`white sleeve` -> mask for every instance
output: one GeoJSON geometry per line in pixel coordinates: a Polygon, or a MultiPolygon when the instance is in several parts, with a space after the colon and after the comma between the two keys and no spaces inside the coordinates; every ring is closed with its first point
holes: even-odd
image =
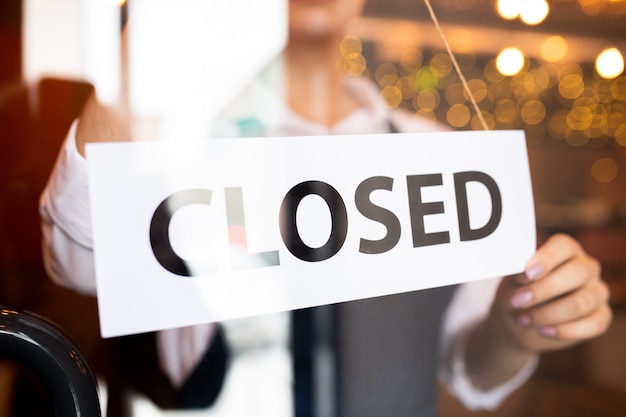
{"type": "Polygon", "coordinates": [[[42,234],[42,248],[44,265],[49,276],[56,283],[83,293],[95,295],[96,289],[92,239],[91,220],[88,191],[87,162],[77,151],[75,143],[76,127],[76,120],[71,127],[60,151],[54,168],[40,199],[39,206],[42,234]]]}
{"type": "MultiPolygon", "coordinates": [[[[74,122],[69,131],[47,184],[40,198],[40,210],[43,258],[47,273],[54,282],[82,293],[96,295],[96,284],[88,187],[87,162],[77,151],[75,143],[76,128],[77,122],[74,122]]],[[[186,328],[159,331],[157,335],[160,364],[173,383],[177,388],[189,376],[213,339],[216,324],[210,323],[186,328]]]]}
{"type": "Polygon", "coordinates": [[[439,371],[440,378],[448,388],[451,393],[455,396],[469,409],[474,410],[481,409],[494,410],[501,404],[504,399],[523,384],[532,374],[535,370],[538,362],[538,356],[533,356],[519,372],[509,380],[503,384],[487,391],[482,390],[474,386],[466,373],[465,362],[465,345],[467,338],[473,329],[487,317],[501,279],[497,278],[466,283],[458,288],[447,310],[442,327],[440,344],[441,348],[439,371]]]}

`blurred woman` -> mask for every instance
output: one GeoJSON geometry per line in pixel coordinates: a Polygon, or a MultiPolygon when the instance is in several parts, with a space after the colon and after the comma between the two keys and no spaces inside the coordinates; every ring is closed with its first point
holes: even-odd
{"type": "MultiPolygon", "coordinates": [[[[606,285],[601,281],[598,262],[588,256],[574,240],[566,236],[555,236],[542,245],[530,260],[524,274],[448,287],[345,303],[336,306],[330,320],[318,310],[308,310],[300,320],[294,312],[294,346],[301,346],[300,339],[315,346],[308,350],[314,368],[319,365],[320,337],[298,332],[298,323],[334,326],[337,338],[333,348],[340,416],[436,416],[437,383],[440,379],[468,408],[495,408],[533,373],[539,353],[568,346],[603,333],[611,319],[606,285]]],[[[444,129],[402,111],[388,109],[381,101],[376,86],[367,79],[343,76],[336,69],[339,46],[350,23],[363,7],[363,0],[289,0],[289,41],[280,59],[225,110],[215,128],[215,136],[274,136],[404,132],[444,129]]],[[[95,286],[84,147],[85,142],[131,140],[128,116],[124,109],[104,107],[93,95],[70,133],[40,203],[46,262],[50,276],[55,282],[84,292],[95,293],[95,286]]],[[[161,363],[176,388],[184,386],[199,365],[212,366],[205,359],[215,338],[215,324],[163,331],[158,334],[161,363]]],[[[296,383],[315,378],[295,372],[296,383]]]]}

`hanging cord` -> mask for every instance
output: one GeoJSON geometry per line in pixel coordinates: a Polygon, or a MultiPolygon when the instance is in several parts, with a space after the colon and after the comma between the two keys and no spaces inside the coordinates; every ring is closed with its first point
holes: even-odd
{"type": "Polygon", "coordinates": [[[468,95],[481,124],[484,130],[490,130],[477,103],[472,93],[462,72],[446,38],[440,26],[437,18],[430,4],[430,0],[424,0],[426,6],[437,30],[444,44],[456,71],[461,80],[464,89],[468,95]]]}

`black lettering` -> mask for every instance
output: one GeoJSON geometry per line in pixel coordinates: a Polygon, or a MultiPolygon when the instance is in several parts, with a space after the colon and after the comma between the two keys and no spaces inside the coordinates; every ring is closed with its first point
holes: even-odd
{"type": "Polygon", "coordinates": [[[174,274],[182,276],[193,276],[184,259],[178,256],[172,248],[169,236],[169,228],[172,217],[179,209],[192,204],[202,204],[211,205],[212,190],[200,189],[189,189],[174,193],[161,202],[155,211],[151,220],[149,235],[152,249],[154,255],[157,260],[165,269],[174,274]]]}
{"type": "Polygon", "coordinates": [[[426,174],[424,175],[417,175],[407,176],[407,181],[409,204],[410,215],[412,230],[413,247],[417,247],[448,243],[450,242],[449,232],[445,231],[429,233],[425,233],[424,216],[432,214],[439,214],[444,213],[444,206],[443,202],[422,202],[421,187],[442,185],[442,174],[426,174]]]}
{"type": "Polygon", "coordinates": [[[355,192],[355,203],[357,208],[362,215],[369,219],[383,224],[387,230],[386,236],[379,240],[370,240],[363,238],[360,239],[359,252],[370,254],[378,254],[386,252],[394,248],[400,239],[401,231],[401,227],[400,222],[395,214],[384,208],[376,205],[371,202],[370,196],[373,191],[379,189],[392,191],[393,183],[393,178],[381,176],[377,176],[366,179],[360,183],[355,192]]]}
{"type": "Polygon", "coordinates": [[[280,207],[279,220],[281,236],[288,250],[296,257],[304,261],[314,262],[323,261],[332,257],[340,250],[344,243],[347,235],[348,222],[347,211],[343,200],[338,192],[329,184],[318,181],[307,181],[294,186],[285,196],[280,207]],[[296,218],[297,209],[302,199],[311,194],[317,195],[323,198],[328,205],[331,215],[331,230],[329,238],[325,244],[318,248],[311,248],[303,242],[298,232],[296,218]]]}
{"type": "Polygon", "coordinates": [[[499,224],[502,214],[502,203],[501,194],[496,182],[492,177],[482,172],[474,171],[454,173],[455,192],[457,204],[458,216],[458,221],[461,241],[467,241],[480,239],[489,235],[495,231],[499,224]],[[469,222],[469,214],[466,185],[470,181],[479,182],[485,186],[490,194],[492,205],[492,210],[491,215],[487,223],[482,227],[475,229],[471,228],[469,222]]]}

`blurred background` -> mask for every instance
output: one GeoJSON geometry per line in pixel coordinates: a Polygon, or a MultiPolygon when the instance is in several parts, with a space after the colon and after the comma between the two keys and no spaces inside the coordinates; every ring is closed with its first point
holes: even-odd
{"type": "MultiPolygon", "coordinates": [[[[442,391],[442,416],[487,415],[516,416],[622,416],[626,407],[626,246],[626,77],[623,58],[626,53],[626,0],[432,0],[432,4],[485,121],[491,129],[522,129],[526,132],[535,196],[539,240],[557,231],[574,235],[603,265],[604,277],[612,289],[613,325],[603,337],[559,353],[544,355],[536,375],[497,412],[468,412],[442,391]]],[[[23,81],[22,0],[1,0],[0,11],[0,305],[32,310],[60,324],[97,366],[101,347],[95,300],[50,285],[42,267],[37,202],[68,127],[79,112],[92,87],[86,82],[57,78],[42,78],[34,85],[23,81]]],[[[400,107],[460,130],[483,129],[422,0],[367,0],[364,13],[338,48],[337,70],[351,76],[367,76],[379,84],[381,97],[393,108],[400,107]]],[[[25,372],[15,372],[15,364],[0,362],[0,408],[20,401],[20,392],[32,392],[32,378],[25,372]],[[30,391],[19,388],[25,383],[30,391]]],[[[23,409],[37,406],[26,401],[23,409]]],[[[23,415],[36,415],[32,409],[23,415]]]]}

